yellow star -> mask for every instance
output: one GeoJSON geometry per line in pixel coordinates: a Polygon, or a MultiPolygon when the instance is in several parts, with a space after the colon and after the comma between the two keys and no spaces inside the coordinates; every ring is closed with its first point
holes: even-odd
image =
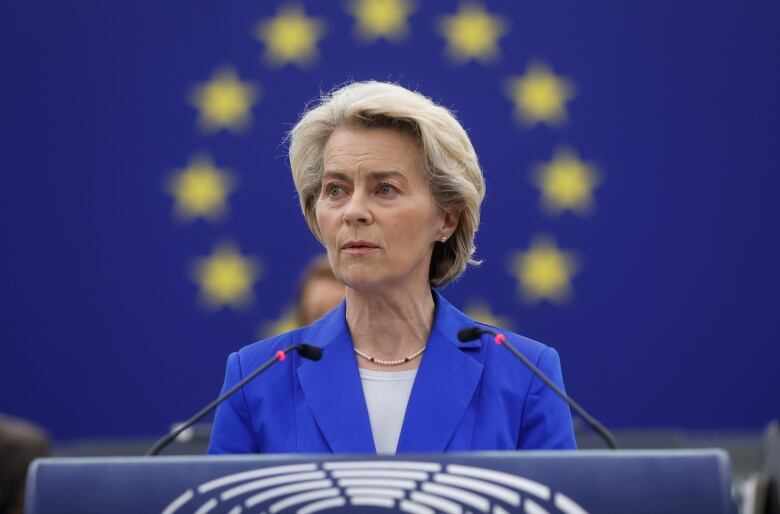
{"type": "Polygon", "coordinates": [[[357,22],[355,29],[356,34],[362,39],[369,42],[383,37],[389,40],[397,41],[403,38],[409,31],[407,20],[415,6],[408,0],[354,0],[348,4],[348,10],[355,18],[357,22]]]}
{"type": "Polygon", "coordinates": [[[208,308],[215,309],[225,306],[240,308],[247,306],[253,300],[253,284],[259,277],[261,273],[261,265],[257,259],[242,255],[234,245],[225,243],[217,246],[210,256],[202,258],[196,260],[193,266],[193,276],[200,288],[200,299],[208,308]]]}
{"type": "Polygon", "coordinates": [[[231,68],[225,67],[215,72],[209,81],[193,88],[189,98],[191,102],[199,111],[198,124],[202,130],[212,133],[224,128],[236,132],[241,132],[247,128],[251,121],[251,109],[258,99],[259,95],[259,87],[251,82],[242,82],[231,68]]]}
{"type": "Polygon", "coordinates": [[[490,305],[483,301],[477,300],[469,303],[464,309],[464,313],[475,321],[496,327],[500,327],[506,329],[512,329],[512,323],[508,318],[494,314],[491,309],[490,305]]]}
{"type": "Polygon", "coordinates": [[[278,66],[293,62],[301,66],[309,64],[317,57],[317,43],[325,33],[325,23],[319,19],[306,17],[303,8],[295,6],[289,7],[280,7],[275,17],[262,20],[256,25],[255,36],[265,44],[266,48],[264,56],[271,63],[278,66]]]}
{"type": "Polygon", "coordinates": [[[495,60],[501,52],[498,46],[498,39],[509,32],[509,24],[501,17],[492,15],[486,12],[481,4],[473,2],[460,3],[458,12],[454,15],[441,17],[439,24],[440,31],[447,41],[447,54],[457,63],[464,63],[472,59],[487,63],[495,60]]]}
{"type": "Polygon", "coordinates": [[[558,214],[567,209],[579,214],[587,214],[593,209],[593,190],[602,182],[599,174],[594,165],[579,160],[575,152],[567,149],[559,149],[555,153],[552,161],[537,166],[534,171],[532,181],[542,191],[542,205],[549,213],[558,214]]]}
{"type": "Polygon", "coordinates": [[[575,94],[575,89],[571,82],[564,78],[556,75],[543,63],[531,63],[524,76],[513,76],[507,81],[506,92],[515,105],[515,115],[524,126],[531,127],[538,123],[546,123],[552,126],[558,126],[567,120],[566,104],[575,94]]]}
{"type": "Polygon", "coordinates": [[[288,332],[293,330],[299,328],[297,321],[295,308],[288,308],[282,313],[280,318],[264,322],[258,330],[258,337],[265,338],[288,332]]]}
{"type": "Polygon", "coordinates": [[[542,236],[535,239],[528,250],[515,252],[511,257],[510,262],[511,271],[518,281],[518,294],[530,303],[536,303],[542,300],[546,299],[554,303],[563,303],[571,295],[571,288],[570,281],[578,269],[578,260],[573,253],[565,251],[559,249],[554,241],[548,237],[542,236]]]}
{"type": "Polygon", "coordinates": [[[167,182],[167,191],[175,198],[174,212],[181,221],[190,221],[197,217],[202,217],[212,221],[217,220],[227,212],[227,197],[234,189],[234,181],[229,171],[217,168],[208,156],[198,156],[190,160],[186,168],[173,175],[167,182]]]}

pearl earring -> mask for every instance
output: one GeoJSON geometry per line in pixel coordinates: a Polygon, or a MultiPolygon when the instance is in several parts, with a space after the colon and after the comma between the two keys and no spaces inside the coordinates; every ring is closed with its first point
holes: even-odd
{"type": "Polygon", "coordinates": [[[442,237],[440,241],[443,243],[445,243],[447,241],[447,237],[445,236],[443,237],[442,237]]]}

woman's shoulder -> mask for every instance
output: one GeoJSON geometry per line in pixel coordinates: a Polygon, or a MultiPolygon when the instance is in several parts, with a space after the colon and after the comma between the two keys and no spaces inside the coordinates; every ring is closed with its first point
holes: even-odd
{"type": "MultiPolygon", "coordinates": [[[[491,371],[487,375],[489,379],[505,386],[514,391],[531,391],[535,380],[540,383],[535,377],[534,372],[517,358],[501,345],[492,343],[492,338],[486,338],[482,341],[483,346],[487,346],[483,363],[491,371]]],[[[521,354],[526,358],[529,363],[555,383],[558,387],[563,388],[563,381],[560,357],[557,351],[552,347],[528,337],[485,324],[477,323],[480,328],[501,333],[506,337],[506,342],[510,344],[521,354]]]]}
{"type": "Polygon", "coordinates": [[[281,351],[291,346],[302,343],[309,327],[303,327],[291,331],[269,337],[244,346],[235,352],[240,362],[242,368],[251,368],[256,367],[270,359],[279,351],[281,351]]]}
{"type": "MultiPolygon", "coordinates": [[[[448,302],[440,292],[434,290],[434,295],[437,305],[437,317],[435,323],[447,337],[455,338],[458,331],[465,328],[476,327],[485,331],[504,334],[510,344],[520,351],[532,362],[536,362],[542,354],[549,350],[548,354],[554,352],[552,348],[538,341],[505,329],[475,320],[448,302]]],[[[491,344],[492,337],[482,336],[479,343],[472,344],[468,343],[459,345],[463,348],[480,344],[487,347],[489,352],[496,350],[505,351],[495,344],[491,344]]]]}
{"type": "MultiPolygon", "coordinates": [[[[258,366],[272,358],[276,352],[298,344],[307,343],[322,347],[324,342],[337,338],[343,333],[348,333],[344,321],[344,304],[343,304],[310,325],[272,336],[248,345],[235,352],[231,358],[237,358],[243,368],[258,366]]],[[[293,362],[297,361],[295,354],[293,362]]]]}
{"type": "MultiPolygon", "coordinates": [[[[544,352],[557,354],[553,348],[543,343],[523,335],[494,326],[485,323],[475,322],[475,325],[482,329],[503,334],[508,342],[524,355],[532,362],[537,362],[544,352]]],[[[492,345],[497,350],[506,351],[500,349],[499,345],[492,345]]]]}

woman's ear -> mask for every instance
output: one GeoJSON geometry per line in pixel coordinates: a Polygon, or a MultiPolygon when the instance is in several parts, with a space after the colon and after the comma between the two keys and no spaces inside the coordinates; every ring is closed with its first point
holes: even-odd
{"type": "Polygon", "coordinates": [[[456,211],[443,211],[444,216],[442,228],[442,237],[446,237],[448,239],[453,235],[457,228],[459,223],[460,213],[456,211]]]}

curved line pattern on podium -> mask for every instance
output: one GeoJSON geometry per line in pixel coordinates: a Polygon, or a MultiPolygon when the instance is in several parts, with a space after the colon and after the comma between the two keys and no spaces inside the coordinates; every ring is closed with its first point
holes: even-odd
{"type": "Polygon", "coordinates": [[[214,479],[187,490],[171,501],[161,514],[245,514],[252,513],[275,514],[312,514],[340,509],[346,506],[392,509],[412,514],[507,514],[512,511],[530,514],[587,514],[586,510],[563,493],[554,491],[547,485],[508,473],[485,468],[452,464],[443,466],[433,462],[407,461],[341,461],[322,463],[309,463],[269,467],[231,474],[214,479]]]}

